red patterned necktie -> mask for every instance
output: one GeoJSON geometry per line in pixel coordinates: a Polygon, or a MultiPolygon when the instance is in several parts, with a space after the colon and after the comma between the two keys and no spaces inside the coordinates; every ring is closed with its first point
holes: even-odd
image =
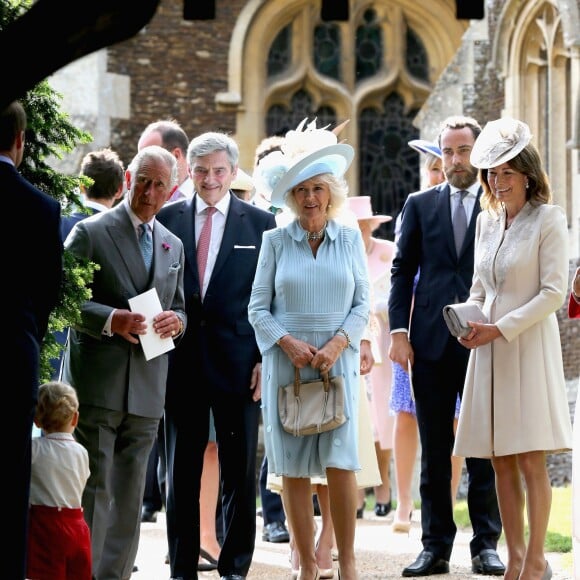
{"type": "Polygon", "coordinates": [[[217,209],[211,206],[206,208],[205,212],[206,214],[206,218],[199,237],[197,247],[197,257],[200,287],[203,294],[203,285],[208,256],[208,253],[211,237],[213,215],[217,209]]]}

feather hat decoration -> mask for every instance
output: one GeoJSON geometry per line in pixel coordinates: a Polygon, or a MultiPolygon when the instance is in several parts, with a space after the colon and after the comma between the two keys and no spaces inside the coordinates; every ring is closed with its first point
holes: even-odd
{"type": "Polygon", "coordinates": [[[308,124],[306,117],[295,129],[287,132],[280,151],[276,151],[266,156],[258,163],[253,176],[257,189],[270,197],[271,204],[277,207],[284,207],[287,193],[296,185],[317,175],[325,173],[330,173],[341,178],[350,165],[354,156],[354,150],[351,146],[344,143],[338,143],[337,133],[345,126],[348,121],[341,124],[332,131],[328,129],[328,125],[321,128],[316,128],[316,118],[308,124]]]}

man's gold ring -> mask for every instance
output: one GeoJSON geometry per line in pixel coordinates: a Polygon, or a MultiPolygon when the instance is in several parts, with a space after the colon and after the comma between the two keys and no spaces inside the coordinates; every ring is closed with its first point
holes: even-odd
{"type": "Polygon", "coordinates": [[[171,330],[171,335],[172,337],[175,336],[175,331],[173,330],[171,330]]]}

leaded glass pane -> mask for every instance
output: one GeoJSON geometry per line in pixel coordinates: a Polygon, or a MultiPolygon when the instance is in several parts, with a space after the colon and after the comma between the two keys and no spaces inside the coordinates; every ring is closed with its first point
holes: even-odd
{"type": "Polygon", "coordinates": [[[274,40],[271,46],[268,54],[267,69],[268,77],[274,76],[287,70],[291,62],[291,58],[292,54],[291,49],[291,26],[289,25],[282,29],[274,40]]]}
{"type": "Polygon", "coordinates": [[[412,76],[427,82],[429,81],[429,69],[428,54],[420,37],[410,28],[408,27],[406,37],[406,67],[412,76]]]}
{"type": "Polygon", "coordinates": [[[380,226],[374,235],[393,240],[395,220],[408,194],[419,189],[420,179],[419,155],[408,146],[408,141],[418,137],[418,130],[411,124],[417,110],[406,111],[402,100],[398,94],[393,93],[385,99],[382,112],[369,108],[362,111],[359,120],[359,150],[358,154],[360,174],[360,195],[370,195],[374,211],[380,214],[392,215],[393,220],[380,226]]]}
{"type": "Polygon", "coordinates": [[[340,80],[340,69],[339,65],[340,59],[340,32],[338,26],[332,23],[327,23],[316,26],[314,33],[314,43],[313,48],[314,52],[313,59],[316,70],[320,73],[335,79],[340,80]]]}
{"type": "Polygon", "coordinates": [[[268,111],[266,121],[266,125],[267,135],[284,135],[288,130],[296,128],[303,119],[307,118],[309,122],[317,118],[316,124],[318,128],[328,125],[332,128],[337,125],[336,113],[332,107],[327,106],[323,106],[314,111],[312,107],[312,100],[309,94],[305,90],[300,90],[293,96],[290,110],[286,107],[282,105],[273,105],[268,111]]]}
{"type": "Polygon", "coordinates": [[[365,23],[357,27],[356,32],[356,69],[355,71],[357,82],[373,76],[379,71],[383,60],[383,42],[382,31],[376,18],[376,14],[374,10],[367,10],[363,17],[365,23]]]}

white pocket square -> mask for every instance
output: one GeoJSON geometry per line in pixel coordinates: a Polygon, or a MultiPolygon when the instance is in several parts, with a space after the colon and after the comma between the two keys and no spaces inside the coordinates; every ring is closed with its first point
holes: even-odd
{"type": "Polygon", "coordinates": [[[234,245],[234,249],[256,249],[256,246],[252,245],[247,246],[241,245],[234,245]]]}

